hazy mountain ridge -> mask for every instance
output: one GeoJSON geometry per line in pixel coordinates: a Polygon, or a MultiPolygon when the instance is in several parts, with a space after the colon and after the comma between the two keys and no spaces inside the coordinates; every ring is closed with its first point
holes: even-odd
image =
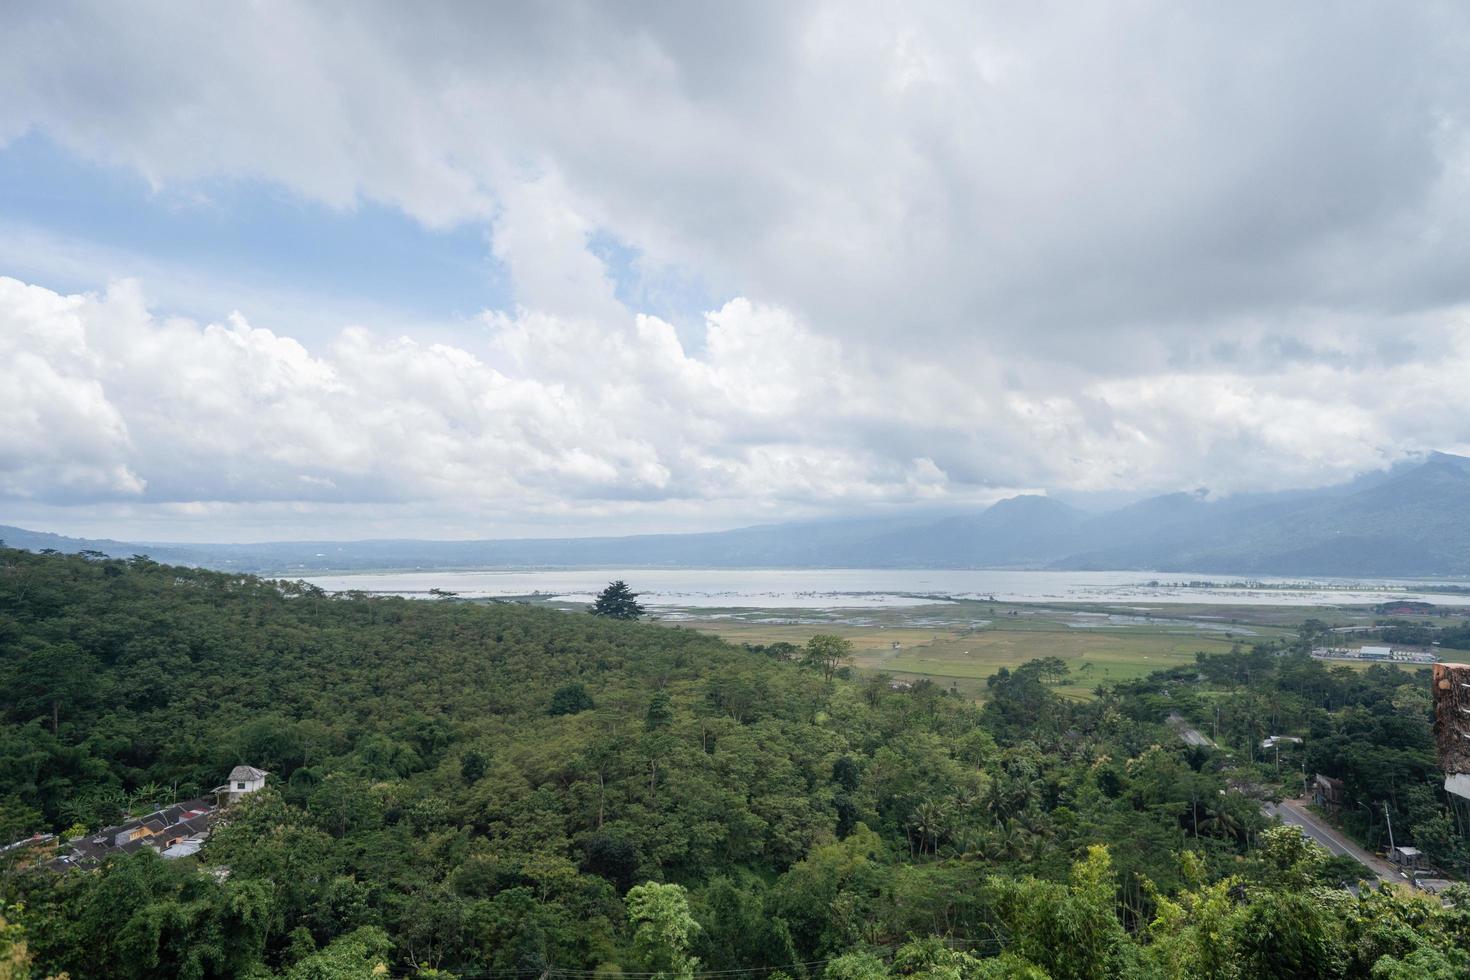
{"type": "Polygon", "coordinates": [[[119,557],[143,552],[157,559],[233,570],[293,574],[332,570],[551,566],[828,567],[999,567],[1069,569],[1136,569],[1254,574],[1369,576],[1470,576],[1470,459],[1436,453],[1424,461],[1327,488],[1271,494],[1246,494],[1212,500],[1202,491],[1165,494],[1100,514],[1089,514],[1043,495],[1011,497],[975,514],[764,525],[718,532],[589,538],[464,541],[397,540],[200,545],[139,543],[73,538],[0,526],[0,538],[15,547],[68,551],[95,550],[119,557]]]}

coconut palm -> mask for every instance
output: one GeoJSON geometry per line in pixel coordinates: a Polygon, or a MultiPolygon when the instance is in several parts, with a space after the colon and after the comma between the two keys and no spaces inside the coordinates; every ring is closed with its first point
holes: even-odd
{"type": "Polygon", "coordinates": [[[909,819],[909,825],[918,839],[920,856],[927,850],[936,855],[938,843],[948,824],[949,815],[946,807],[942,803],[926,798],[918,804],[909,819]]]}

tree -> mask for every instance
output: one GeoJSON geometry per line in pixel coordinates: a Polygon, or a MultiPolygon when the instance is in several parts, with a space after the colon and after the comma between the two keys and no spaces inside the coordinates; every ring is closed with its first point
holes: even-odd
{"type": "Polygon", "coordinates": [[[622,620],[636,620],[645,614],[644,607],[636,601],[638,594],[631,591],[624,581],[618,580],[612,582],[599,594],[590,610],[593,615],[622,620]]]}
{"type": "Polygon", "coordinates": [[[585,857],[581,867],[582,871],[602,877],[613,885],[620,894],[630,889],[639,865],[639,860],[636,848],[626,840],[602,834],[589,837],[584,846],[585,857]]]}
{"type": "Polygon", "coordinates": [[[1116,915],[1115,899],[1117,883],[1108,849],[1100,845],[1089,846],[1084,857],[1073,865],[1068,886],[1028,878],[1021,881],[996,881],[1001,919],[1012,932],[1010,950],[1039,966],[1057,980],[1083,980],[1093,977],[1130,975],[1130,954],[1137,951],[1116,915]]]}
{"type": "Polygon", "coordinates": [[[484,776],[487,768],[487,760],[483,754],[475,750],[471,749],[461,757],[461,776],[466,784],[473,784],[484,776]]]}
{"type": "Polygon", "coordinates": [[[583,685],[577,681],[561,686],[553,693],[548,711],[549,716],[557,716],[575,714],[591,709],[596,706],[583,685]]]}
{"type": "Polygon", "coordinates": [[[856,791],[861,778],[861,774],[856,762],[849,756],[845,755],[838,758],[833,764],[832,775],[833,781],[848,793],[856,791]]]}
{"type": "Polygon", "coordinates": [[[331,773],[314,789],[309,798],[308,809],[315,822],[325,831],[340,838],[350,832],[375,827],[381,818],[380,807],[366,782],[352,775],[344,773],[331,773]]]}
{"type": "Polygon", "coordinates": [[[96,697],[100,664],[73,645],[69,643],[56,646],[37,644],[28,649],[19,659],[15,672],[16,682],[13,686],[13,695],[24,719],[46,717],[54,734],[59,734],[59,724],[65,709],[69,710],[96,697]]]}
{"type": "Polygon", "coordinates": [[[324,949],[306,956],[286,973],[287,980],[355,980],[387,974],[386,955],[392,947],[391,939],[380,929],[367,925],[336,939],[324,949]]]}
{"type": "Polygon", "coordinates": [[[666,691],[659,690],[654,692],[645,715],[645,730],[652,731],[667,728],[673,724],[674,716],[671,699],[666,691]]]}
{"type": "MultiPolygon", "coordinates": [[[[4,915],[0,914],[0,980],[24,980],[32,976],[31,965],[32,960],[27,948],[26,935],[21,925],[8,923],[4,915]]],[[[0,913],[4,912],[4,908],[0,906],[0,913]]]]}
{"type": "Polygon", "coordinates": [[[648,882],[630,889],[625,901],[630,922],[634,925],[634,945],[646,967],[660,978],[691,978],[699,963],[688,951],[700,927],[689,911],[686,889],[679,885],[648,882]]]}
{"type": "Polygon", "coordinates": [[[1231,940],[1234,950],[1234,962],[1240,976],[1252,980],[1285,977],[1323,977],[1337,975],[1337,965],[1344,956],[1337,934],[1340,927],[1319,899],[1311,894],[1289,889],[1266,891],[1232,923],[1231,940]]]}
{"type": "Polygon", "coordinates": [[[837,668],[849,661],[852,649],[851,642],[840,636],[829,634],[818,634],[811,637],[806,646],[802,663],[821,671],[825,680],[831,680],[837,668]]]}
{"type": "Polygon", "coordinates": [[[1056,656],[1048,656],[1031,661],[1027,666],[1034,665],[1038,676],[1042,683],[1061,684],[1068,678],[1069,668],[1066,660],[1056,656]]]}

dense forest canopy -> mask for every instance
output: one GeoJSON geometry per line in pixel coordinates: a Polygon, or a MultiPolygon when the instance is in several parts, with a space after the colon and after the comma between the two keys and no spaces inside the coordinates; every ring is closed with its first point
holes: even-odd
{"type": "Polygon", "coordinates": [[[1384,801],[1443,867],[1465,862],[1463,827],[1435,791],[1424,678],[1389,667],[1332,671],[1295,648],[1243,650],[1072,702],[1056,696],[1046,659],[995,676],[983,707],[923,682],[896,691],[882,676],[852,676],[835,647],[743,649],[688,630],[506,604],[325,594],[310,586],[122,559],[0,551],[0,843],[45,830],[72,837],[213,787],[238,763],[269,771],[269,786],[233,806],[198,856],[168,861],[147,850],[60,875],[12,858],[0,868],[0,970],[91,977],[358,977],[381,965],[397,976],[688,975],[824,977],[1458,977],[1470,970],[1470,891],[1445,908],[1433,899],[1341,886],[1362,872],[1263,817],[1259,796],[1278,765],[1184,745],[1164,722],[1171,713],[1196,720],[1224,744],[1247,748],[1268,732],[1302,731],[1310,758],[1285,763],[1339,774],[1354,795],[1384,801]]]}

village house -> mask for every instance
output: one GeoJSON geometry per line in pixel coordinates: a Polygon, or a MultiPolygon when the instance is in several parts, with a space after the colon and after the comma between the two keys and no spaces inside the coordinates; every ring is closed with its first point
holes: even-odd
{"type": "Polygon", "coordinates": [[[204,840],[217,814],[214,800],[208,796],[170,805],[126,822],[68,842],[67,852],[53,861],[53,867],[60,869],[97,865],[113,854],[128,854],[146,848],[162,853],[187,840],[204,840]]]}
{"type": "Polygon", "coordinates": [[[1320,774],[1315,774],[1313,780],[1312,789],[1313,803],[1327,811],[1336,811],[1342,807],[1344,800],[1344,784],[1340,779],[1320,774]]]}
{"type": "Polygon", "coordinates": [[[234,768],[227,783],[215,788],[212,795],[172,804],[131,820],[67,842],[65,852],[49,864],[57,870],[98,865],[114,854],[129,854],[148,847],[168,859],[192,855],[200,850],[223,810],[243,797],[264,787],[268,773],[253,767],[241,765],[234,768]]]}
{"type": "Polygon", "coordinates": [[[224,806],[235,803],[244,796],[262,789],[269,773],[246,765],[239,765],[232,770],[226,783],[214,789],[219,805],[224,806]]]}

